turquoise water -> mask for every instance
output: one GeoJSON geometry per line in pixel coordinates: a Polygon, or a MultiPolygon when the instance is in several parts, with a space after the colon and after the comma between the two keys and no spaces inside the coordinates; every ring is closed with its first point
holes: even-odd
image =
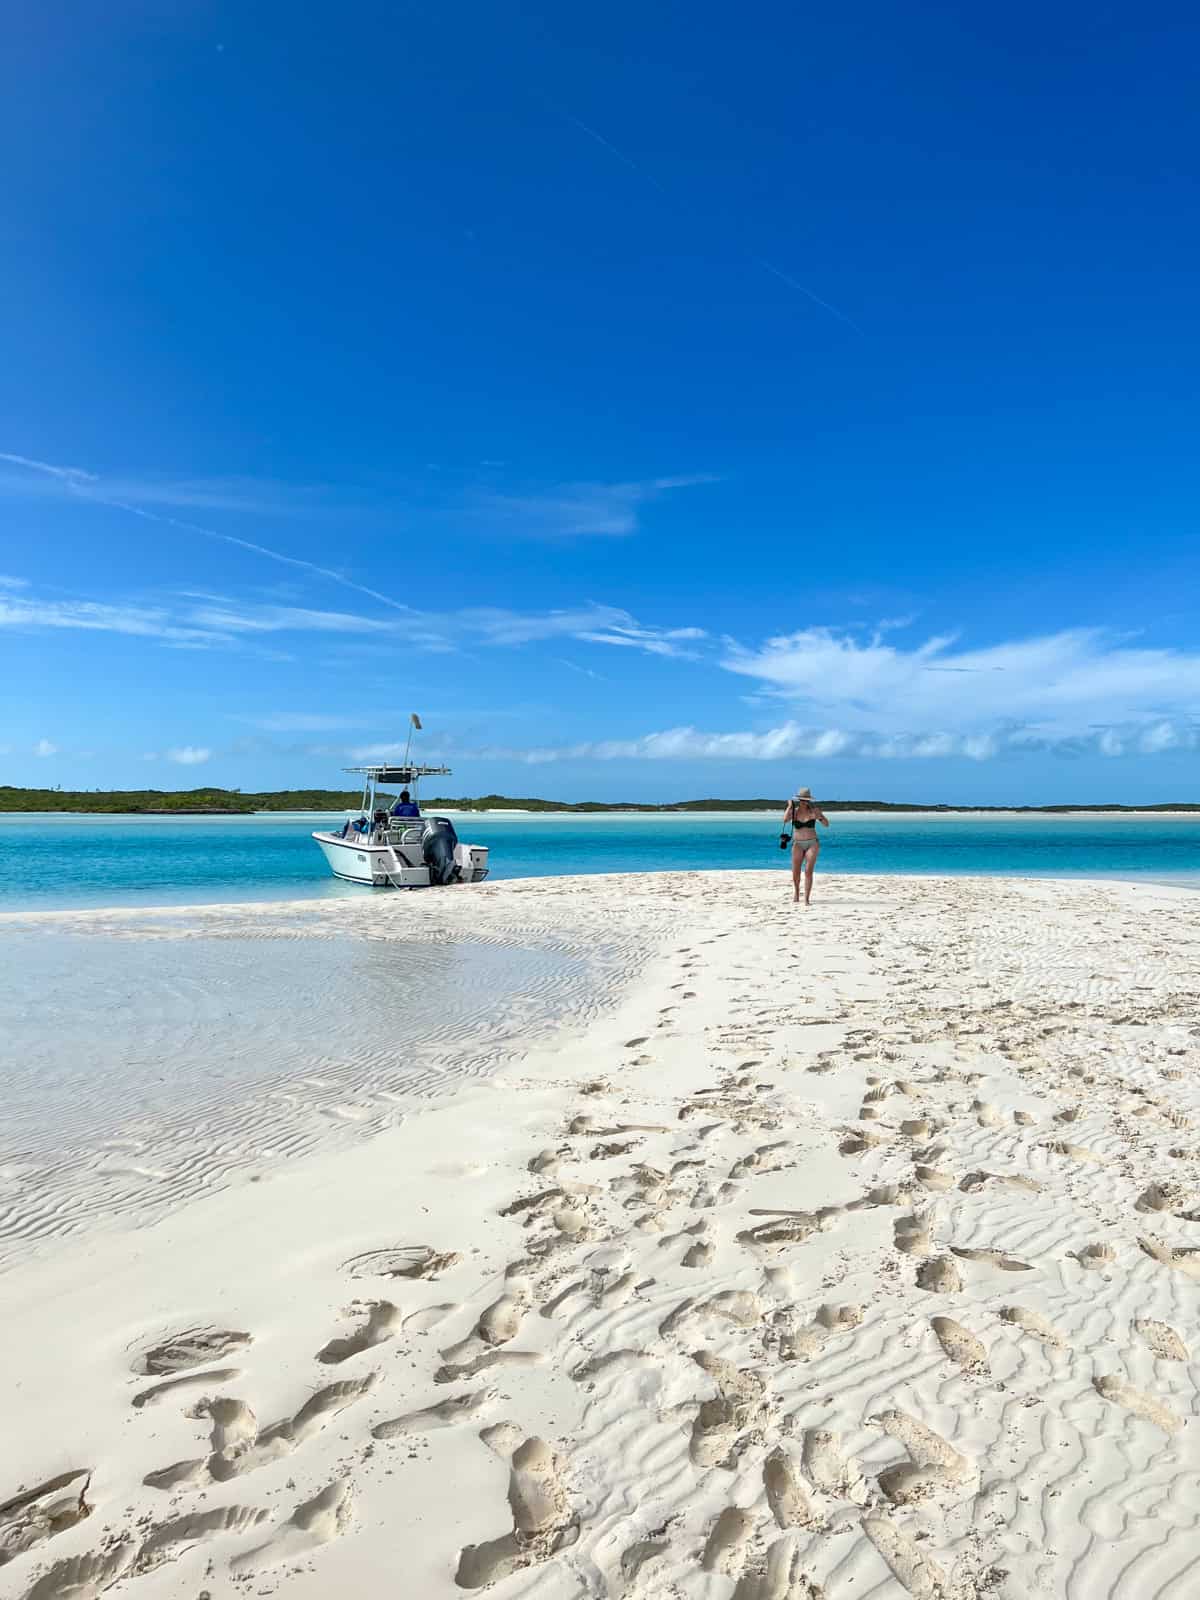
{"type": "MultiPolygon", "coordinates": [[[[0,910],[127,904],[167,904],[367,895],[378,892],[339,883],[332,878],[310,832],[332,818],[290,815],[245,818],[7,817],[0,819],[0,910]]],[[[1104,876],[1200,883],[1200,818],[999,817],[835,817],[831,829],[822,831],[820,869],[846,873],[1104,876]]],[[[463,838],[491,847],[492,878],[681,869],[786,867],[788,858],[778,848],[779,823],[771,817],[711,814],[706,816],[478,817],[458,821],[463,838]]]]}

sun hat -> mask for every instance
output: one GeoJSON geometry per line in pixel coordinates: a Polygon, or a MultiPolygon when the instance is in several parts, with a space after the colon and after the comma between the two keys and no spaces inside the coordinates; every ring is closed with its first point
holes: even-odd
{"type": "Polygon", "coordinates": [[[799,800],[803,800],[812,801],[812,790],[806,787],[800,787],[796,792],[792,799],[799,800]]]}

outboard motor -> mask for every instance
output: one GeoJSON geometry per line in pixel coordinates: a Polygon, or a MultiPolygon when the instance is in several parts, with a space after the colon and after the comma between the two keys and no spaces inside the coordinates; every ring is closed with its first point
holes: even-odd
{"type": "Polygon", "coordinates": [[[456,832],[451,822],[443,818],[434,818],[427,821],[422,841],[423,860],[429,869],[431,885],[447,885],[459,880],[460,872],[455,860],[456,832]]]}

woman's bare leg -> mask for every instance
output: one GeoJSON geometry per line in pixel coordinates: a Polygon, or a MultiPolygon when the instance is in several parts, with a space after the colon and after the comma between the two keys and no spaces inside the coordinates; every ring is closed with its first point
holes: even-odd
{"type": "Polygon", "coordinates": [[[794,904],[800,900],[800,887],[803,868],[804,856],[802,851],[793,848],[792,855],[792,877],[794,892],[794,904]]]}
{"type": "Polygon", "coordinates": [[[804,861],[805,875],[805,891],[804,902],[807,907],[811,898],[814,871],[817,857],[819,850],[819,846],[810,846],[805,853],[804,861]]]}

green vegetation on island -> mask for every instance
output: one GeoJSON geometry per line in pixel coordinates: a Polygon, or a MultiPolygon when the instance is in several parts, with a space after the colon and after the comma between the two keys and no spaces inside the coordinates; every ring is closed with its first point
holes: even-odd
{"type": "MultiPolygon", "coordinates": [[[[211,788],[186,790],[76,791],[0,786],[0,813],[146,814],[151,815],[245,815],[267,812],[345,812],[359,807],[361,791],[303,790],[256,792],[211,788]]],[[[425,810],[452,809],[472,812],[515,811],[587,814],[613,811],[657,813],[781,811],[787,798],[724,799],[712,798],[657,804],[634,802],[571,802],[491,794],[479,797],[422,798],[425,810]]],[[[1200,802],[1167,802],[1145,805],[1110,803],[1082,805],[1008,806],[964,806],[939,803],[915,804],[868,800],[820,800],[825,811],[858,811],[888,813],[950,812],[1044,814],[1097,811],[1200,811],[1200,802]]]]}

